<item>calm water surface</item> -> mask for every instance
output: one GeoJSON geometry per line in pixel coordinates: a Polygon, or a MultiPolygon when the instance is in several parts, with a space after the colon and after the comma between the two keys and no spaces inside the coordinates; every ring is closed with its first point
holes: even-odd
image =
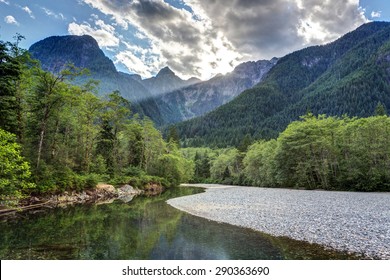
{"type": "Polygon", "coordinates": [[[139,197],[128,203],[115,202],[111,204],[74,206],[63,209],[55,209],[36,214],[23,214],[21,218],[5,221],[0,221],[0,259],[7,259],[161,259],[354,259],[358,257],[340,252],[329,250],[319,246],[284,238],[277,238],[254,231],[230,225],[213,222],[184,213],[166,204],[166,199],[201,192],[201,189],[191,188],[174,188],[157,197],[149,198],[139,197]]]}

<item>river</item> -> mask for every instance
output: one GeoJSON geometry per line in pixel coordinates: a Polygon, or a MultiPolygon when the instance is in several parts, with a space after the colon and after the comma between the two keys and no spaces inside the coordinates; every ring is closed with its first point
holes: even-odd
{"type": "Polygon", "coordinates": [[[0,259],[97,259],[101,260],[110,259],[116,260],[125,259],[286,259],[355,259],[359,257],[328,249],[321,246],[285,238],[275,237],[252,230],[226,224],[214,222],[203,218],[196,217],[173,208],[166,203],[166,199],[202,192],[200,188],[171,188],[160,196],[149,198],[139,197],[128,203],[118,201],[110,204],[99,204],[70,206],[66,208],[49,209],[38,213],[20,213],[19,218],[0,221],[0,259]]]}

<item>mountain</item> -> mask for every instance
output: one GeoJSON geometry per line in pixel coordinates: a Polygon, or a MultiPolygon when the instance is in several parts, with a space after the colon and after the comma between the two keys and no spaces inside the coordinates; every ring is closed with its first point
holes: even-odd
{"type": "Polygon", "coordinates": [[[100,81],[98,91],[100,96],[118,90],[121,95],[132,102],[133,111],[142,115],[146,115],[159,124],[163,123],[159,108],[154,97],[169,91],[184,87],[199,81],[192,79],[188,81],[183,80],[176,76],[169,68],[165,68],[160,71],[157,76],[149,79],[142,80],[141,76],[128,74],[117,71],[114,64],[103,52],[94,38],[88,35],[78,36],[68,35],[70,36],[55,36],[49,37],[34,44],[28,49],[32,57],[40,61],[43,69],[53,73],[57,73],[64,69],[69,62],[80,68],[86,68],[90,70],[90,75],[77,78],[75,84],[81,84],[90,79],[94,79],[100,81]]]}
{"type": "Polygon", "coordinates": [[[265,79],[254,87],[245,91],[230,102],[203,116],[177,125],[178,132],[187,145],[198,145],[221,146],[236,145],[248,134],[257,139],[275,137],[292,121],[296,120],[309,111],[315,114],[323,114],[341,116],[346,113],[350,116],[366,117],[372,115],[379,101],[390,109],[390,23],[382,22],[371,22],[362,26],[331,43],[321,46],[310,47],[290,54],[280,59],[267,75],[265,79]]]}
{"type": "Polygon", "coordinates": [[[99,47],[96,41],[93,37],[86,35],[82,36],[55,36],[49,37],[34,44],[30,47],[29,51],[32,55],[32,56],[40,61],[43,69],[53,73],[59,72],[64,69],[65,65],[70,62],[81,68],[87,68],[94,72],[116,73],[116,69],[113,63],[109,58],[105,56],[103,52],[99,47]]]}
{"type": "Polygon", "coordinates": [[[200,116],[226,103],[231,100],[244,90],[252,87],[261,81],[265,75],[276,63],[277,58],[270,60],[262,60],[254,62],[248,62],[238,65],[231,73],[224,75],[219,75],[207,81],[203,82],[196,81],[197,83],[180,89],[168,92],[160,96],[156,100],[166,124],[174,123],[200,116]]]}
{"type": "Polygon", "coordinates": [[[190,84],[195,81],[188,82],[182,80],[167,68],[162,69],[156,77],[150,79],[142,80],[141,76],[122,73],[117,71],[112,60],[105,56],[103,52],[94,38],[88,35],[78,36],[69,35],[71,36],[55,36],[49,37],[34,44],[28,49],[33,57],[41,62],[42,69],[53,73],[57,73],[64,69],[69,62],[80,68],[86,68],[90,70],[90,75],[80,77],[75,80],[75,84],[81,84],[91,79],[100,81],[98,88],[99,95],[103,95],[118,90],[123,97],[131,101],[133,111],[141,115],[145,115],[149,117],[159,124],[163,124],[163,120],[158,106],[156,102],[152,97],[159,94],[159,87],[162,94],[167,90],[174,90],[190,84]]]}
{"type": "Polygon", "coordinates": [[[28,49],[33,57],[41,62],[41,67],[45,70],[53,73],[57,73],[64,69],[68,63],[73,63],[76,67],[90,69],[90,75],[80,77],[74,81],[78,85],[86,82],[87,80],[92,79],[100,81],[98,91],[101,96],[114,91],[118,90],[123,97],[131,101],[133,112],[148,116],[159,122],[163,122],[157,105],[152,98],[152,94],[138,81],[132,75],[121,73],[117,71],[113,62],[107,57],[104,54],[93,37],[87,35],[79,36],[69,36],[55,36],[49,37],[34,44],[28,49]],[[148,100],[143,102],[139,105],[140,100],[148,100]]]}
{"type": "Polygon", "coordinates": [[[183,80],[177,76],[175,74],[169,67],[164,67],[166,68],[161,69],[158,74],[154,77],[140,81],[154,96],[159,96],[166,93],[194,84],[201,82],[200,80],[195,78],[191,78],[188,80],[183,80]]]}
{"type": "Polygon", "coordinates": [[[82,77],[77,81],[80,83],[92,78],[101,81],[99,87],[99,94],[103,94],[111,92],[115,90],[119,90],[123,96],[131,101],[136,101],[151,97],[151,95],[143,85],[128,75],[123,75],[117,72],[113,62],[107,57],[104,54],[93,37],[87,35],[79,36],[55,36],[49,37],[34,44],[28,49],[32,57],[40,61],[43,69],[53,73],[57,73],[64,69],[68,63],[73,63],[76,67],[90,69],[91,75],[86,77],[82,77]]]}

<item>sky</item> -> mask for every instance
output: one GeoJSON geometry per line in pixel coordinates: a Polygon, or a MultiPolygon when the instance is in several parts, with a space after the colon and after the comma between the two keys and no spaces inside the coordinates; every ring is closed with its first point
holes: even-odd
{"type": "Polygon", "coordinates": [[[153,76],[161,69],[168,65],[181,78],[197,77],[205,80],[220,73],[224,74],[233,70],[239,63],[283,56],[293,51],[309,46],[327,43],[369,21],[390,21],[390,2],[386,0],[160,0],[65,0],[61,1],[45,0],[0,0],[0,40],[13,42],[17,32],[25,37],[20,46],[27,49],[32,44],[47,37],[57,35],[90,35],[94,37],[106,55],[112,59],[119,71],[139,74],[145,78],[153,76]]]}

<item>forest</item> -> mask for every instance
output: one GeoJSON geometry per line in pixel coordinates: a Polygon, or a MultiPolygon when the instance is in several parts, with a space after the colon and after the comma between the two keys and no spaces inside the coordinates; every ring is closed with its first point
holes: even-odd
{"type": "Polygon", "coordinates": [[[185,138],[180,139],[177,127],[171,126],[164,140],[162,133],[156,129],[152,121],[131,111],[131,103],[116,90],[100,98],[97,92],[98,81],[90,80],[82,85],[75,85],[71,82],[81,75],[88,75],[87,71],[70,65],[65,69],[55,74],[42,70],[38,62],[31,59],[29,53],[18,46],[23,36],[17,35],[15,43],[0,42],[0,201],[1,205],[14,205],[22,198],[32,195],[52,194],[67,191],[78,191],[95,187],[99,181],[115,185],[128,184],[142,189],[147,183],[157,183],[166,187],[175,186],[183,182],[202,182],[277,187],[313,189],[366,191],[390,191],[390,121],[383,103],[378,102],[375,110],[368,117],[362,118],[343,116],[314,115],[309,112],[298,120],[292,122],[277,136],[254,140],[250,131],[245,134],[237,133],[233,142],[238,144],[224,148],[192,147],[179,148],[188,144],[185,138]]]}
{"type": "Polygon", "coordinates": [[[14,204],[21,198],[34,194],[44,194],[93,188],[99,182],[106,182],[116,185],[128,183],[141,189],[146,183],[153,182],[168,187],[190,179],[193,171],[193,163],[182,156],[176,142],[164,140],[161,133],[155,128],[153,122],[145,118],[141,118],[131,112],[130,103],[117,92],[108,93],[104,98],[97,97],[96,91],[97,81],[92,80],[80,86],[73,85],[71,81],[81,75],[86,75],[85,71],[70,65],[59,73],[53,74],[42,70],[38,62],[31,59],[29,53],[18,46],[23,36],[17,35],[15,43],[0,42],[0,199],[2,204],[14,204]]]}
{"type": "Polygon", "coordinates": [[[386,109],[382,104],[378,104],[374,116],[366,118],[335,117],[315,116],[309,112],[298,121],[292,122],[276,139],[255,141],[252,145],[248,135],[238,148],[215,149],[203,148],[186,148],[182,150],[186,157],[193,158],[195,163],[194,182],[203,182],[270,187],[355,191],[390,191],[390,119],[386,113],[386,109]]]}

